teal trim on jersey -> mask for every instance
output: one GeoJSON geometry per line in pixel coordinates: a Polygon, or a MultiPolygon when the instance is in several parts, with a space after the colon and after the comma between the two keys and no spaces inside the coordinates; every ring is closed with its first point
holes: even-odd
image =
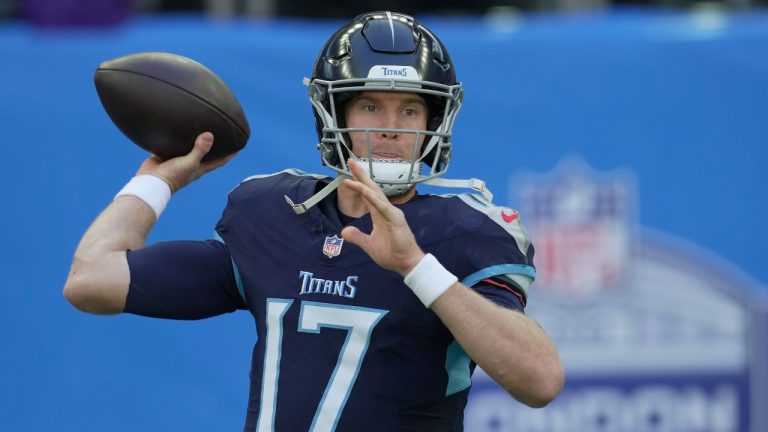
{"type": "MultiPolygon", "coordinates": [[[[232,262],[234,275],[236,283],[237,290],[243,301],[247,304],[246,298],[245,298],[243,285],[240,273],[238,268],[232,257],[230,257],[232,262]]],[[[222,243],[226,245],[226,243],[215,230],[213,234],[213,239],[222,243]]]]}
{"type": "Polygon", "coordinates": [[[519,264],[502,264],[489,267],[480,270],[466,277],[462,282],[465,285],[469,287],[486,278],[502,274],[519,274],[530,278],[533,280],[536,276],[536,270],[531,266],[519,264]]]}
{"type": "Polygon", "coordinates": [[[449,378],[445,395],[449,396],[464,390],[471,386],[470,358],[458,341],[455,341],[447,348],[445,368],[449,378]]]}

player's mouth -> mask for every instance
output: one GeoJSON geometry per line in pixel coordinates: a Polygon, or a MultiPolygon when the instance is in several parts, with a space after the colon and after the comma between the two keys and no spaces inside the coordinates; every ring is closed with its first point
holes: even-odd
{"type": "Polygon", "coordinates": [[[386,152],[382,152],[376,151],[378,152],[373,152],[372,155],[373,159],[399,159],[397,160],[403,159],[401,156],[395,153],[386,152]]]}

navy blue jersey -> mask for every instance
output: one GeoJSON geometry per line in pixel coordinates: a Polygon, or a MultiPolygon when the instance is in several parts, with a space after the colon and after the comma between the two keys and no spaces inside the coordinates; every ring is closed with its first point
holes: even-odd
{"type": "MultiPolygon", "coordinates": [[[[148,315],[193,318],[245,308],[255,317],[258,339],[253,352],[250,395],[245,431],[460,431],[473,363],[440,320],[404,285],[402,276],[377,266],[361,249],[340,239],[340,232],[347,222],[368,233],[372,229],[369,215],[350,221],[337,213],[334,194],[304,214],[297,216],[284,200],[285,194],[295,202],[303,202],[330,179],[289,170],[279,174],[248,178],[233,191],[215,232],[220,242],[198,242],[194,245],[178,242],[158,245],[130,253],[131,283],[126,311],[148,315]],[[199,288],[208,290],[182,312],[173,310],[180,296],[167,288],[165,295],[148,270],[170,262],[164,255],[185,255],[206,256],[205,261],[194,257],[176,269],[192,266],[190,274],[206,266],[205,289],[190,278],[185,298],[199,288]],[[205,311],[204,302],[213,305],[205,311]]],[[[528,288],[535,274],[532,263],[533,249],[515,211],[494,206],[471,194],[448,196],[418,195],[400,206],[422,250],[432,253],[450,272],[497,304],[522,310],[528,288]]]]}

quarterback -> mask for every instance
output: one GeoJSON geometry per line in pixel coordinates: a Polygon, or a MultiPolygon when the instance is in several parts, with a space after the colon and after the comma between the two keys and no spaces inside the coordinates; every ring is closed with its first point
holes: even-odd
{"type": "Polygon", "coordinates": [[[199,135],[190,154],[163,162],[151,155],[140,167],[137,174],[86,231],[77,249],[63,293],[75,307],[94,314],[130,313],[153,317],[197,319],[240,310],[248,310],[255,320],[258,338],[253,350],[250,391],[244,431],[461,431],[472,371],[477,364],[517,400],[532,407],[543,407],[558,395],[565,376],[556,349],[544,331],[523,313],[534,276],[533,247],[517,211],[493,205],[482,181],[444,179],[452,155],[452,127],[462,102],[462,89],[447,50],[434,34],[411,17],[391,11],[362,14],[338,30],[324,45],[305,84],[314,110],[321,160],[334,176],[311,174],[293,170],[246,178],[231,193],[212,240],[164,242],[145,246],[145,238],[174,191],[227,162],[229,158],[200,162],[216,140],[209,132],[199,135]],[[471,189],[475,192],[452,195],[419,194],[415,188],[418,183],[471,189]]]}

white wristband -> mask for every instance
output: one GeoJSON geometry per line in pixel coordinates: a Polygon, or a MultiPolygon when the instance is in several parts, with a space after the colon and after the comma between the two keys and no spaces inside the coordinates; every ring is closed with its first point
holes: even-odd
{"type": "Polygon", "coordinates": [[[426,307],[430,307],[433,302],[449,288],[458,281],[457,277],[444,268],[432,254],[426,254],[414,268],[405,276],[404,281],[406,285],[410,288],[426,307]]]}
{"type": "Polygon", "coordinates": [[[157,221],[168,203],[171,196],[171,190],[169,185],[164,181],[158,177],[151,175],[139,175],[131,179],[115,196],[115,198],[125,195],[131,195],[140,199],[152,208],[156,216],[157,221]]]}

